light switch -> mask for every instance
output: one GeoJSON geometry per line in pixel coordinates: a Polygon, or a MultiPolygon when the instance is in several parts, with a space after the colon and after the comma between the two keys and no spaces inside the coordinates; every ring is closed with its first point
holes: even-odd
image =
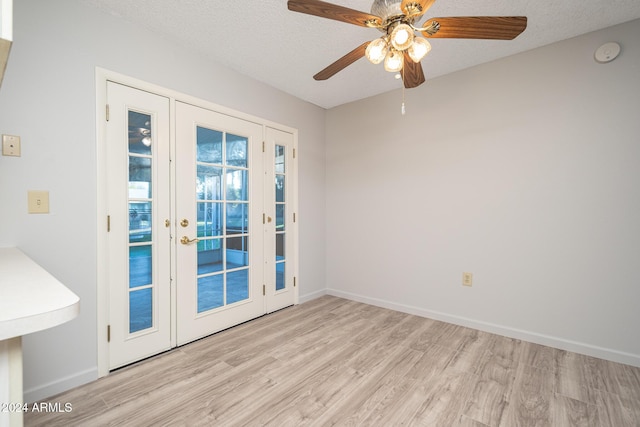
{"type": "Polygon", "coordinates": [[[49,213],[49,191],[28,191],[28,213],[49,213]]]}
{"type": "Polygon", "coordinates": [[[463,273],[463,277],[462,284],[465,286],[472,286],[473,277],[471,272],[465,272],[463,273]]]}
{"type": "Polygon", "coordinates": [[[12,135],[2,135],[2,155],[7,156],[21,156],[21,152],[20,137],[12,135]]]}

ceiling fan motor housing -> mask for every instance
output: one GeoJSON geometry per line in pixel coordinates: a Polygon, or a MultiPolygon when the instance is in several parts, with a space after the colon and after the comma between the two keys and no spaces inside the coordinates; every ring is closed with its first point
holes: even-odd
{"type": "Polygon", "coordinates": [[[401,0],[374,0],[371,9],[371,14],[374,15],[379,16],[384,22],[393,17],[403,15],[400,5],[401,5],[401,0]]]}

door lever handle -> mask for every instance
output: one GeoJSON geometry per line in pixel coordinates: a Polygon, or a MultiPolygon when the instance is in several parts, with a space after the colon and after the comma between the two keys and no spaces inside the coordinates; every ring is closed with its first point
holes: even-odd
{"type": "Polygon", "coordinates": [[[182,236],[182,237],[180,240],[180,241],[183,245],[187,245],[193,243],[199,242],[199,240],[198,238],[190,239],[186,236],[182,236]]]}

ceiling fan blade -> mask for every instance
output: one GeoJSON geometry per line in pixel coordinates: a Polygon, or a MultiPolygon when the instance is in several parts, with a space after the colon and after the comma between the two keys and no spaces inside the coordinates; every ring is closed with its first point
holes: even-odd
{"type": "Polygon", "coordinates": [[[345,68],[353,63],[359,59],[365,56],[366,47],[371,42],[365,42],[330,65],[312,77],[316,80],[326,80],[345,68]]]}
{"type": "Polygon", "coordinates": [[[423,27],[427,29],[435,20],[439,25],[439,30],[434,34],[430,34],[428,30],[421,33],[426,37],[437,38],[489,39],[500,40],[512,40],[524,31],[527,25],[527,18],[523,16],[512,16],[510,17],[457,17],[435,18],[431,19],[424,23],[423,27]]]}
{"type": "Polygon", "coordinates": [[[433,4],[436,0],[403,0],[401,4],[401,9],[405,15],[414,17],[418,17],[423,15],[433,4]]]}
{"type": "Polygon", "coordinates": [[[404,55],[404,67],[402,71],[403,80],[405,88],[414,88],[420,85],[425,82],[425,78],[422,67],[421,63],[416,63],[410,58],[409,54],[405,50],[404,55]]]}
{"type": "Polygon", "coordinates": [[[356,10],[341,6],[317,0],[288,0],[288,10],[335,20],[365,27],[376,27],[382,25],[382,20],[380,17],[356,10]]]}

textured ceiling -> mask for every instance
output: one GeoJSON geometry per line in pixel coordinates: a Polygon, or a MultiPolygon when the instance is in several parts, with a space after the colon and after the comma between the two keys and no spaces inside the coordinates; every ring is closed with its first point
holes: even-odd
{"type": "MultiPolygon", "coordinates": [[[[313,81],[313,75],[364,42],[379,37],[380,31],[289,11],[286,0],[80,0],[86,4],[100,8],[125,20],[170,38],[228,67],[321,107],[328,108],[399,88],[402,82],[384,70],[382,64],[374,65],[363,58],[324,82],[313,81]]],[[[422,62],[427,80],[476,65],[635,19],[640,18],[640,2],[636,0],[437,0],[424,18],[455,16],[528,16],[528,28],[513,41],[431,39],[432,51],[422,62]]],[[[369,13],[373,0],[336,0],[330,2],[369,13]]]]}

